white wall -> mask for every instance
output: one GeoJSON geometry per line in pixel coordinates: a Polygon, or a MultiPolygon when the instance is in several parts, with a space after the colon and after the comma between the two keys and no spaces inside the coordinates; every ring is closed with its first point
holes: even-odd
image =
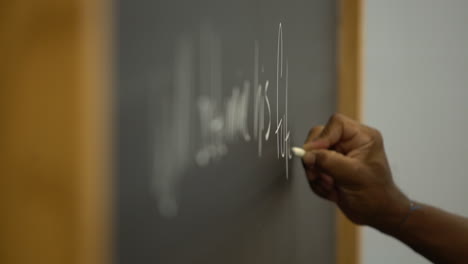
{"type": "MultiPolygon", "coordinates": [[[[468,0],[367,0],[365,10],[365,80],[364,121],[370,125],[379,128],[383,133],[386,147],[396,182],[412,199],[432,204],[447,210],[468,216],[468,9],[468,0]]],[[[429,263],[396,240],[369,228],[363,228],[363,264],[405,263],[429,263]]]]}

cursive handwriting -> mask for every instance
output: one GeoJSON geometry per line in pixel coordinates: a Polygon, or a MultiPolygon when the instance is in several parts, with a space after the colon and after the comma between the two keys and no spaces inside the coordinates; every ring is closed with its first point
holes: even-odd
{"type": "Polygon", "coordinates": [[[284,56],[283,25],[279,22],[277,38],[276,65],[276,126],[272,127],[272,101],[269,93],[270,83],[268,79],[261,80],[260,75],[264,76],[264,68],[260,61],[260,48],[258,40],[254,42],[253,74],[253,81],[245,79],[234,85],[223,96],[222,77],[222,47],[221,38],[215,32],[210,25],[204,24],[200,26],[199,59],[199,92],[195,94],[194,83],[196,79],[195,74],[195,43],[185,37],[180,39],[177,44],[174,64],[175,69],[172,100],[163,100],[162,105],[162,138],[156,140],[155,152],[163,154],[156,155],[155,188],[160,213],[165,216],[173,216],[177,214],[176,187],[192,157],[198,166],[206,166],[228,154],[228,145],[241,140],[247,142],[256,141],[258,156],[262,157],[263,143],[270,140],[273,129],[276,136],[277,159],[285,159],[285,176],[289,179],[289,161],[292,157],[291,152],[291,136],[288,120],[289,67],[287,57],[284,56]],[[252,131],[248,127],[249,114],[253,115],[252,131]],[[193,126],[192,115],[197,115],[193,120],[198,122],[199,126],[193,126]],[[198,133],[192,133],[195,128],[199,128],[198,133]],[[194,141],[192,134],[199,136],[194,141]],[[280,99],[285,101],[280,106],[280,99]],[[248,106],[253,103],[252,109],[248,106]],[[192,98],[196,98],[194,104],[192,98]]]}

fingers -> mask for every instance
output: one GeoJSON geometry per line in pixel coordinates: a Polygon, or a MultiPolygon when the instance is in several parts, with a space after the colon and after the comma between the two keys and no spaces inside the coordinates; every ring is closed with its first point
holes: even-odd
{"type": "Polygon", "coordinates": [[[328,175],[319,172],[317,169],[309,167],[305,164],[303,164],[306,172],[307,179],[311,188],[314,192],[314,193],[323,198],[332,201],[337,202],[337,194],[336,189],[333,178],[328,175]]]}
{"type": "Polygon", "coordinates": [[[324,126],[318,126],[311,128],[307,136],[305,143],[306,144],[313,141],[315,139],[320,135],[324,128],[324,126]]]}
{"type": "MultiPolygon", "coordinates": [[[[304,146],[311,142],[319,136],[324,128],[324,126],[317,126],[310,129],[305,142],[304,145],[304,146]]],[[[317,173],[312,173],[311,170],[308,170],[307,166],[304,162],[304,160],[302,160],[302,163],[305,170],[310,173],[310,177],[315,177],[315,174],[317,173]]],[[[314,180],[311,178],[308,179],[310,180],[314,180]]],[[[309,177],[309,174],[307,174],[308,176],[309,177]]]]}
{"type": "Polygon", "coordinates": [[[326,179],[326,175],[320,175],[314,180],[309,180],[309,184],[311,188],[314,192],[316,194],[322,198],[335,202],[337,202],[338,195],[334,185],[329,183],[326,179]]]}
{"type": "Polygon", "coordinates": [[[305,166],[305,170],[307,178],[310,181],[314,181],[316,180],[321,176],[319,171],[313,168],[309,168],[305,166]]]}
{"type": "Polygon", "coordinates": [[[316,140],[312,141],[308,141],[304,147],[306,149],[328,149],[341,142],[349,141],[349,140],[354,138],[359,132],[359,124],[355,121],[343,115],[339,114],[334,114],[329,120],[326,126],[322,130],[320,134],[316,140]]]}
{"type": "Polygon", "coordinates": [[[342,182],[350,182],[352,176],[356,174],[357,166],[358,163],[353,159],[335,151],[322,149],[320,150],[316,150],[308,151],[303,158],[304,166],[309,169],[311,168],[315,169],[320,172],[329,175],[335,181],[339,183],[342,182]]]}

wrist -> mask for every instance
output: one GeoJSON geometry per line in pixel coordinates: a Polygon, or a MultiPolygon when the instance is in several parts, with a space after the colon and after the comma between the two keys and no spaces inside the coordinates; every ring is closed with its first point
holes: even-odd
{"type": "Polygon", "coordinates": [[[398,230],[400,226],[407,216],[411,209],[411,200],[404,195],[398,188],[394,187],[386,191],[387,197],[382,204],[382,208],[378,212],[375,217],[375,222],[371,226],[381,231],[390,235],[398,230]]]}

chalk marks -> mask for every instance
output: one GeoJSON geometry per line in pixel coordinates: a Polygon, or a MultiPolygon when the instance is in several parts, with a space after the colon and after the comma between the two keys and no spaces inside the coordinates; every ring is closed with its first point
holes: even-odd
{"type": "MultiPolygon", "coordinates": [[[[241,138],[249,142],[251,138],[247,127],[250,90],[250,80],[244,80],[242,92],[238,84],[231,88],[231,94],[225,101],[224,110],[221,104],[222,99],[220,95],[222,90],[220,82],[204,82],[204,76],[208,76],[212,80],[221,80],[220,74],[221,64],[221,44],[219,39],[210,28],[204,28],[201,34],[202,39],[199,53],[211,59],[201,59],[201,61],[208,60],[208,66],[204,62],[200,64],[201,73],[201,89],[210,91],[209,95],[201,95],[198,99],[198,109],[200,118],[202,141],[202,146],[196,155],[196,161],[199,166],[203,166],[227,153],[227,143],[231,143],[241,138]],[[202,69],[209,69],[208,72],[202,69]],[[213,142],[213,138],[218,139],[213,142]],[[208,88],[202,85],[208,85],[208,88]]],[[[276,124],[274,132],[276,136],[277,158],[285,158],[286,175],[288,179],[288,160],[292,158],[290,146],[290,132],[288,126],[288,108],[289,68],[288,61],[284,59],[283,26],[279,22],[277,38],[276,67],[276,124]],[[280,107],[280,98],[284,99],[283,108],[280,107]],[[283,70],[286,66],[286,76],[283,78],[283,70]]],[[[269,141],[272,125],[272,108],[268,94],[269,80],[260,81],[259,67],[260,63],[259,58],[260,54],[259,41],[254,41],[253,74],[253,139],[257,141],[258,155],[262,156],[263,141],[269,141]]],[[[265,71],[262,65],[262,73],[265,71]]]]}
{"type": "Polygon", "coordinates": [[[175,187],[181,178],[184,169],[190,163],[191,157],[190,153],[187,151],[190,147],[192,142],[187,132],[190,128],[190,115],[187,115],[192,107],[194,73],[194,57],[193,46],[190,38],[184,35],[179,38],[176,44],[176,53],[174,59],[173,94],[172,98],[164,98],[161,105],[161,124],[157,126],[162,128],[161,135],[155,141],[155,152],[160,154],[155,156],[154,166],[155,174],[153,181],[153,185],[157,199],[157,203],[159,211],[163,216],[170,217],[177,215],[178,211],[178,206],[176,200],[175,187]]]}
{"type": "Polygon", "coordinates": [[[251,138],[248,127],[248,114],[250,97],[251,81],[245,80],[240,84],[234,85],[231,89],[227,97],[222,96],[222,45],[220,38],[209,25],[205,24],[201,26],[200,37],[200,94],[197,99],[198,112],[200,123],[200,134],[201,136],[200,145],[195,155],[195,163],[200,166],[205,166],[228,153],[227,144],[234,142],[240,138],[249,142],[251,138]]]}
{"type": "Polygon", "coordinates": [[[278,119],[279,117],[279,78],[282,77],[283,67],[282,69],[283,61],[283,42],[282,25],[280,22],[278,30],[277,45],[277,49],[276,70],[276,125],[276,129],[275,133],[277,136],[277,156],[279,159],[279,136],[278,132],[280,123],[278,119]]]}
{"type": "Polygon", "coordinates": [[[218,104],[211,98],[207,96],[200,96],[198,99],[198,107],[200,119],[200,127],[202,134],[207,133],[210,140],[202,140],[202,143],[195,157],[196,163],[200,166],[204,166],[208,165],[210,161],[215,160],[227,153],[226,143],[235,141],[239,137],[246,141],[250,141],[250,136],[247,125],[248,104],[250,93],[250,83],[245,80],[242,91],[238,86],[233,87],[231,95],[227,98],[224,109],[217,109],[218,104]]]}
{"type": "Polygon", "coordinates": [[[162,103],[162,138],[156,140],[155,152],[164,153],[156,156],[155,165],[155,189],[160,214],[168,217],[177,215],[176,187],[186,169],[192,162],[201,167],[207,166],[228,154],[228,146],[239,141],[255,142],[259,157],[262,158],[264,142],[269,141],[273,132],[276,136],[277,158],[285,159],[285,176],[289,179],[289,161],[292,157],[290,132],[288,115],[289,69],[288,59],[284,56],[283,25],[279,23],[278,28],[276,58],[276,98],[272,100],[269,81],[266,77],[265,68],[260,60],[260,43],[255,41],[253,47],[253,80],[245,79],[234,84],[227,90],[223,83],[222,40],[209,24],[202,24],[199,31],[198,50],[193,37],[185,36],[178,41],[175,46],[174,72],[172,86],[172,98],[165,98],[162,103]],[[276,124],[272,124],[272,111],[276,111],[276,124]],[[198,79],[198,90],[194,87],[198,79]]]}
{"type": "Polygon", "coordinates": [[[276,129],[275,129],[277,149],[277,157],[280,158],[280,156],[285,159],[286,174],[286,178],[289,178],[288,160],[292,158],[290,146],[290,132],[288,129],[288,104],[289,74],[289,67],[287,58],[286,60],[286,77],[283,81],[283,66],[284,62],[283,55],[283,51],[284,47],[283,42],[283,30],[281,22],[278,28],[277,42],[276,71],[276,129]],[[284,104],[283,115],[279,119],[279,115],[280,109],[279,100],[280,96],[284,96],[284,104]],[[280,95],[281,87],[284,93],[280,95]],[[285,83],[282,85],[280,84],[285,83]]]}

